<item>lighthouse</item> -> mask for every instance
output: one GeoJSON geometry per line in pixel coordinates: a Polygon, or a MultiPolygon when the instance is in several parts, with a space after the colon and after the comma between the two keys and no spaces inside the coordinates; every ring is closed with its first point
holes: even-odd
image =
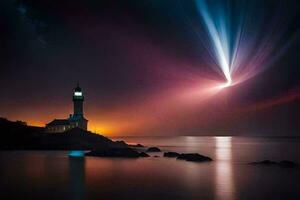
{"type": "Polygon", "coordinates": [[[73,98],[74,112],[73,116],[83,117],[83,107],[84,97],[82,91],[82,90],[79,86],[79,84],[76,85],[78,86],[74,89],[73,98]]]}
{"type": "Polygon", "coordinates": [[[84,117],[83,107],[84,97],[83,92],[78,83],[74,90],[73,95],[73,106],[74,112],[73,110],[73,115],[70,115],[69,120],[71,125],[75,125],[75,127],[78,127],[82,129],[87,130],[87,125],[88,119],[87,121],[84,117]]]}
{"type": "Polygon", "coordinates": [[[72,101],[73,99],[73,114],[70,114],[69,118],[67,119],[55,119],[51,122],[47,124],[46,125],[46,130],[47,132],[58,133],[64,132],[67,130],[74,128],[80,128],[84,130],[87,130],[88,125],[88,121],[84,116],[84,108],[83,110],[84,97],[83,92],[81,88],[78,83],[76,87],[75,88],[74,87],[72,101]]]}

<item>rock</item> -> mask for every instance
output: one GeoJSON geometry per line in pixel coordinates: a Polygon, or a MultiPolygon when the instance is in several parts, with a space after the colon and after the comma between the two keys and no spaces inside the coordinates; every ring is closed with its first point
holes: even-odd
{"type": "Polygon", "coordinates": [[[201,155],[197,153],[190,153],[186,154],[181,154],[176,158],[180,160],[192,161],[197,162],[202,162],[211,161],[213,160],[209,157],[201,155]]]}
{"type": "Polygon", "coordinates": [[[156,155],[154,157],[156,158],[161,157],[156,155]]]}
{"type": "MultiPolygon", "coordinates": [[[[141,154],[134,150],[130,148],[109,148],[105,149],[100,149],[92,151],[89,152],[84,155],[88,156],[105,157],[117,157],[132,158],[136,158],[141,157],[141,154]]],[[[144,154],[143,158],[145,156],[144,154]]]]}
{"type": "Polygon", "coordinates": [[[278,162],[267,160],[263,160],[265,161],[256,162],[248,163],[252,165],[265,166],[277,166],[285,168],[292,168],[297,166],[296,163],[295,163],[291,161],[285,160],[278,162]]]}
{"type": "Polygon", "coordinates": [[[289,168],[291,168],[296,167],[296,163],[292,162],[293,161],[284,160],[282,161],[281,161],[278,163],[280,167],[289,168]]]}
{"type": "Polygon", "coordinates": [[[176,152],[166,152],[162,155],[165,157],[178,157],[180,154],[176,152]]]}
{"type": "Polygon", "coordinates": [[[142,151],[139,155],[141,156],[139,157],[150,157],[147,153],[143,152],[142,151]]]}
{"type": "Polygon", "coordinates": [[[147,149],[147,152],[161,152],[161,150],[157,147],[151,147],[147,149]]]}
{"type": "Polygon", "coordinates": [[[116,144],[122,145],[126,145],[127,146],[126,142],[125,142],[122,140],[118,141],[115,141],[116,144]]]}
{"type": "Polygon", "coordinates": [[[130,146],[131,147],[138,148],[142,148],[145,147],[141,144],[132,144],[128,146],[130,146]]]}
{"type": "Polygon", "coordinates": [[[268,160],[264,160],[262,161],[249,163],[249,164],[254,165],[275,165],[278,163],[273,161],[268,160]]]}

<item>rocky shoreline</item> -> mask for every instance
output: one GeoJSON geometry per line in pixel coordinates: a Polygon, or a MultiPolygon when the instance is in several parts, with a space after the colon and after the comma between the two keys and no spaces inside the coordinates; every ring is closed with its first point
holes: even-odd
{"type": "MultiPolygon", "coordinates": [[[[141,144],[130,144],[130,145],[123,141],[113,141],[107,137],[77,128],[72,129],[62,133],[55,133],[49,134],[45,132],[44,128],[40,127],[27,126],[27,125],[21,122],[13,122],[3,118],[0,118],[0,132],[4,133],[1,141],[0,142],[0,150],[48,150],[91,151],[87,153],[82,153],[82,156],[107,157],[132,158],[161,157],[156,153],[162,153],[164,158],[176,158],[177,160],[181,160],[193,162],[209,162],[214,160],[207,156],[196,153],[163,152],[162,150],[157,147],[146,147],[141,144]],[[154,153],[156,155],[151,156],[150,153],[154,153]]],[[[264,160],[262,161],[248,163],[249,165],[256,166],[277,166],[283,168],[294,168],[298,166],[296,163],[288,160],[283,160],[278,162],[269,160],[264,160]]]]}
{"type": "MultiPolygon", "coordinates": [[[[144,151],[140,152],[131,148],[127,147],[129,148],[110,148],[94,150],[84,154],[86,155],[84,156],[104,157],[108,157],[129,158],[133,158],[150,157],[150,155],[145,152],[149,152],[161,152],[161,150],[160,149],[156,147],[152,147],[148,148],[144,153],[144,151]]],[[[182,153],[182,154],[175,152],[165,152],[162,157],[170,157],[175,158],[178,160],[182,160],[196,162],[206,162],[213,161],[211,158],[197,153],[182,153]]],[[[152,157],[160,157],[156,155],[155,155],[152,157]]]]}

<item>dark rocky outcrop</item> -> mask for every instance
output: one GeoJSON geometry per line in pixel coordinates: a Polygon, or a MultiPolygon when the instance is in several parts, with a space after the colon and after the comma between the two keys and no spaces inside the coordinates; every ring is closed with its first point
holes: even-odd
{"type": "Polygon", "coordinates": [[[148,157],[150,156],[145,153],[140,153],[130,148],[109,148],[105,149],[100,149],[92,151],[89,152],[84,155],[88,156],[103,157],[112,157],[129,158],[135,158],[144,157],[148,157]]]}
{"type": "Polygon", "coordinates": [[[279,162],[267,160],[262,160],[264,161],[254,162],[249,163],[250,165],[263,166],[278,166],[284,168],[293,168],[297,166],[297,164],[291,161],[285,160],[279,162]]]}
{"type": "Polygon", "coordinates": [[[4,149],[7,150],[11,149],[15,150],[24,149],[34,149],[37,145],[37,143],[41,143],[43,137],[41,136],[44,130],[43,128],[30,126],[26,125],[26,123],[19,121],[14,122],[0,117],[0,130],[1,136],[0,145],[0,149],[4,149]]]}
{"type": "Polygon", "coordinates": [[[265,160],[257,162],[252,162],[248,164],[255,165],[267,165],[265,166],[270,165],[275,165],[278,163],[273,161],[268,160],[265,160]]]}
{"type": "Polygon", "coordinates": [[[286,160],[282,160],[284,161],[281,161],[278,163],[280,167],[288,168],[292,168],[297,166],[298,165],[294,162],[286,160]]]}
{"type": "Polygon", "coordinates": [[[141,144],[131,144],[128,146],[135,148],[142,148],[145,147],[141,144]]]}
{"type": "Polygon", "coordinates": [[[202,162],[211,161],[213,160],[209,157],[202,155],[201,155],[197,153],[186,153],[180,154],[176,152],[165,152],[163,156],[165,157],[176,158],[179,160],[191,161],[196,162],[202,162]]]}
{"type": "Polygon", "coordinates": [[[124,141],[120,140],[122,141],[115,141],[116,144],[118,144],[122,146],[127,145],[124,141]]]}
{"type": "Polygon", "coordinates": [[[147,149],[147,152],[161,152],[161,150],[157,147],[151,147],[147,149]]]}
{"type": "Polygon", "coordinates": [[[174,157],[172,158],[180,156],[180,154],[176,152],[166,152],[162,155],[165,157],[174,157]]]}
{"type": "Polygon", "coordinates": [[[188,153],[186,154],[180,154],[177,158],[177,159],[182,160],[188,161],[199,162],[204,162],[211,161],[213,160],[209,157],[201,155],[197,153],[188,153]]]}
{"type": "Polygon", "coordinates": [[[13,122],[3,118],[0,118],[0,130],[1,136],[0,145],[0,149],[5,150],[90,150],[102,148],[125,148],[129,146],[123,141],[115,142],[101,135],[97,134],[77,128],[72,129],[67,131],[63,133],[46,133],[43,127],[38,127],[28,126],[23,122],[13,122]]]}

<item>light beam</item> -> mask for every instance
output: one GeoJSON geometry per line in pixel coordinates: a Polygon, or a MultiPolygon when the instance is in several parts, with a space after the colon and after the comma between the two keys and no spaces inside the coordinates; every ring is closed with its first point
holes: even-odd
{"type": "Polygon", "coordinates": [[[221,10],[217,13],[216,12],[214,18],[209,9],[205,0],[201,0],[196,2],[204,23],[207,29],[212,46],[216,61],[223,74],[227,81],[227,83],[222,87],[227,87],[231,85],[232,81],[231,72],[231,68],[230,63],[233,63],[230,57],[231,54],[230,49],[232,38],[230,36],[229,20],[225,12],[221,10]]]}
{"type": "Polygon", "coordinates": [[[287,23],[288,19],[280,15],[280,5],[275,6],[273,13],[277,13],[271,19],[266,17],[262,10],[256,10],[261,7],[261,2],[254,3],[247,1],[216,0],[212,1],[206,0],[196,0],[196,6],[204,28],[207,33],[208,38],[199,33],[209,54],[216,64],[219,72],[226,79],[226,83],[221,85],[219,88],[225,88],[245,81],[253,77],[266,69],[276,60],[280,57],[295,38],[295,36],[287,39],[283,38],[287,31],[287,23]],[[258,20],[253,21],[254,18],[258,20]]]}

